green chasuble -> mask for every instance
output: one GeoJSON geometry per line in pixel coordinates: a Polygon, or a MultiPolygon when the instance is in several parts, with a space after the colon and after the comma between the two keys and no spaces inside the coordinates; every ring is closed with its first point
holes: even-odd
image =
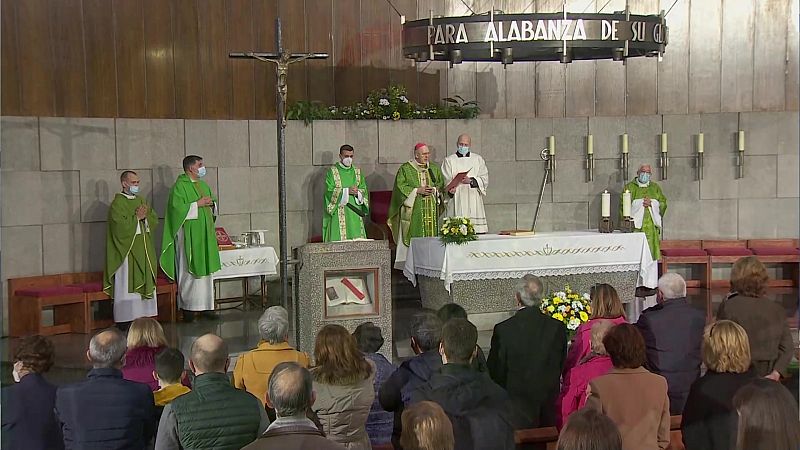
{"type": "Polygon", "coordinates": [[[165,219],[160,260],[160,265],[165,274],[171,279],[175,279],[176,262],[175,253],[176,243],[179,230],[183,227],[184,233],[184,244],[189,272],[194,276],[200,278],[211,274],[221,269],[219,250],[216,238],[214,218],[211,206],[198,207],[198,219],[186,220],[192,203],[198,201],[201,197],[209,196],[216,202],[217,200],[207,183],[201,179],[194,182],[185,173],[179,175],[170,192],[165,219]]]}
{"type": "Polygon", "coordinates": [[[401,234],[404,244],[408,248],[412,237],[427,237],[439,235],[438,218],[444,206],[437,201],[438,196],[435,194],[424,196],[416,194],[416,188],[424,186],[437,187],[438,193],[442,193],[444,188],[444,177],[440,168],[437,164],[431,162],[426,166],[421,166],[415,161],[409,161],[400,166],[396,176],[388,217],[388,225],[396,241],[401,234]]]}
{"type": "MultiPolygon", "coordinates": [[[[667,200],[657,183],[652,181],[645,187],[641,187],[635,180],[626,184],[623,191],[628,190],[631,194],[631,201],[648,197],[659,202],[659,214],[663,218],[667,209],[667,200]]],[[[645,209],[641,229],[636,229],[636,231],[644,232],[647,238],[653,260],[660,260],[660,230],[653,221],[649,208],[645,209]]],[[[622,215],[622,202],[620,202],[620,218],[622,215]]]]}
{"type": "Polygon", "coordinates": [[[156,255],[151,233],[158,223],[158,218],[153,209],[149,208],[146,218],[147,224],[136,217],[136,209],[141,205],[146,203],[144,199],[138,196],[131,199],[121,193],[117,193],[109,209],[108,218],[106,246],[106,257],[103,280],[103,291],[114,299],[114,280],[115,274],[128,256],[128,284],[130,293],[139,293],[143,299],[152,299],[156,284],[156,255]],[[141,233],[137,235],[137,225],[141,233]]]}
{"type": "Polygon", "coordinates": [[[323,230],[323,241],[327,242],[361,238],[366,238],[363,218],[369,214],[369,199],[365,181],[359,168],[352,167],[348,168],[338,163],[328,169],[326,173],[326,189],[324,197],[323,230]],[[359,205],[356,196],[349,194],[347,203],[341,204],[342,199],[345,194],[344,190],[356,185],[362,194],[363,203],[359,205]]]}

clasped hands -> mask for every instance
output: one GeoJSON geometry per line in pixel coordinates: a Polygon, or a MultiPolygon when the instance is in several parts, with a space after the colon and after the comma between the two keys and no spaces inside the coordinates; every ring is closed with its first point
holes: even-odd
{"type": "Polygon", "coordinates": [[[417,188],[418,195],[419,194],[423,196],[427,196],[432,194],[435,192],[435,188],[428,186],[425,186],[417,188]]]}
{"type": "Polygon", "coordinates": [[[357,186],[353,186],[349,188],[348,188],[350,195],[357,195],[359,192],[359,190],[357,186]]]}
{"type": "Polygon", "coordinates": [[[138,220],[142,220],[146,218],[148,212],[148,208],[146,204],[141,204],[136,208],[135,213],[136,216],[138,220]]]}
{"type": "Polygon", "coordinates": [[[204,196],[197,200],[197,205],[200,207],[210,206],[214,203],[212,198],[209,196],[204,196]]]}
{"type": "Polygon", "coordinates": [[[643,206],[646,207],[650,207],[651,205],[651,199],[648,197],[644,197],[643,200],[643,206]]]}

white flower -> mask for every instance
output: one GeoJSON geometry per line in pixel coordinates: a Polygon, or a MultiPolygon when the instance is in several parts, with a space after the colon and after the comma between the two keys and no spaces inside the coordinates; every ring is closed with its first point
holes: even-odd
{"type": "Polygon", "coordinates": [[[588,301],[591,300],[590,294],[588,293],[584,293],[583,296],[584,299],[588,301]]]}
{"type": "Polygon", "coordinates": [[[563,305],[559,305],[561,306],[557,306],[559,307],[557,308],[559,312],[564,313],[566,309],[567,308],[563,305]]]}
{"type": "Polygon", "coordinates": [[[462,235],[467,235],[467,227],[465,225],[461,225],[459,228],[459,232],[460,231],[462,235]]]}
{"type": "Polygon", "coordinates": [[[579,320],[575,318],[571,318],[568,322],[566,327],[570,330],[575,330],[579,327],[580,323],[580,321],[579,320]]]}
{"type": "Polygon", "coordinates": [[[579,302],[577,301],[573,301],[571,305],[573,309],[580,310],[582,310],[583,309],[583,305],[579,302]]]}
{"type": "Polygon", "coordinates": [[[400,96],[400,100],[404,103],[408,103],[408,99],[403,95],[404,96],[400,96]]]}
{"type": "Polygon", "coordinates": [[[382,97],[379,101],[379,104],[383,106],[387,106],[389,105],[389,101],[387,99],[383,98],[382,97]]]}
{"type": "Polygon", "coordinates": [[[566,299],[566,293],[564,292],[557,292],[555,295],[562,299],[566,299]]]}

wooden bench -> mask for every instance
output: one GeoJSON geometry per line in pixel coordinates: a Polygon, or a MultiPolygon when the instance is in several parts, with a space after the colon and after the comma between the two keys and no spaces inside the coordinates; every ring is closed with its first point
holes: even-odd
{"type": "Polygon", "coordinates": [[[790,266],[790,275],[788,279],[769,279],[769,287],[798,287],[800,280],[798,280],[800,273],[798,269],[800,265],[800,249],[798,249],[798,239],[752,239],[747,241],[747,247],[763,264],[778,264],[786,266],[790,266]]]}
{"type": "Polygon", "coordinates": [[[693,279],[686,279],[686,284],[687,288],[705,288],[709,286],[709,254],[703,249],[701,240],[673,240],[673,241],[661,241],[661,261],[659,267],[659,277],[669,271],[669,264],[681,264],[695,266],[701,266],[701,275],[699,280],[693,279]]]}
{"type": "MultiPolygon", "coordinates": [[[[113,320],[105,319],[95,320],[92,305],[100,301],[111,301],[110,297],[102,291],[102,272],[82,272],[8,279],[10,337],[17,337],[34,334],[47,335],[66,333],[88,333],[95,329],[113,325],[113,320]],[[53,308],[53,326],[42,325],[42,311],[47,308],[53,308]]],[[[162,321],[175,322],[177,317],[176,302],[176,285],[165,278],[157,277],[156,292],[159,312],[158,319],[162,321]]]]}
{"type": "Polygon", "coordinates": [[[707,271],[710,288],[730,288],[730,279],[714,279],[712,271],[714,264],[727,264],[731,265],[741,258],[747,256],[753,255],[752,251],[747,248],[747,241],[741,240],[702,240],[703,249],[709,254],[709,262],[707,271]]]}
{"type": "MultiPolygon", "coordinates": [[[[527,444],[545,444],[547,450],[556,450],[559,433],[555,427],[541,427],[543,428],[524,429],[515,431],[515,443],[518,447],[527,444]]],[[[670,416],[670,444],[667,450],[685,450],[682,440],[681,424],[682,420],[682,415],[670,416]]]]}

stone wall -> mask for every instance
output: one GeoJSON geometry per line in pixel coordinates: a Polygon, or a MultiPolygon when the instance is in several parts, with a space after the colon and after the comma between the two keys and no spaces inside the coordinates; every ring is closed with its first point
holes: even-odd
{"type": "MultiPolygon", "coordinates": [[[[558,163],[554,185],[547,185],[538,231],[594,228],[600,209],[600,194],[605,188],[618,195],[624,180],[619,169],[620,134],[628,132],[632,175],[639,163],[650,163],[670,202],[665,219],[665,238],[749,238],[798,237],[798,111],[649,116],[374,122],[318,121],[309,126],[291,120],[287,130],[287,179],[289,242],[293,246],[302,245],[309,236],[320,234],[323,173],[337,158],[338,147],[346,141],[356,148],[356,164],[363,168],[370,190],[388,190],[399,165],[410,158],[414,142],[428,141],[437,162],[453,150],[458,133],[472,134],[474,151],[485,157],[491,175],[486,207],[491,231],[530,227],[544,171],[539,155],[549,135],[555,135],[558,163]],[[669,180],[660,181],[658,133],[668,132],[670,161],[669,180]],[[745,177],[737,180],[735,132],[740,128],[746,131],[745,177]],[[695,167],[695,134],[705,133],[705,177],[698,182],[695,167]],[[596,164],[594,181],[588,183],[585,166],[585,137],[593,133],[596,164]]],[[[278,243],[276,124],[272,121],[216,121],[212,120],[2,117],[1,124],[2,249],[3,317],[7,318],[6,278],[76,271],[103,270],[107,207],[119,187],[118,174],[125,169],[137,170],[142,179],[142,191],[162,217],[170,185],[180,172],[180,160],[187,154],[202,155],[208,168],[207,181],[220,197],[220,224],[234,235],[250,229],[269,229],[272,246],[278,243]]]]}

